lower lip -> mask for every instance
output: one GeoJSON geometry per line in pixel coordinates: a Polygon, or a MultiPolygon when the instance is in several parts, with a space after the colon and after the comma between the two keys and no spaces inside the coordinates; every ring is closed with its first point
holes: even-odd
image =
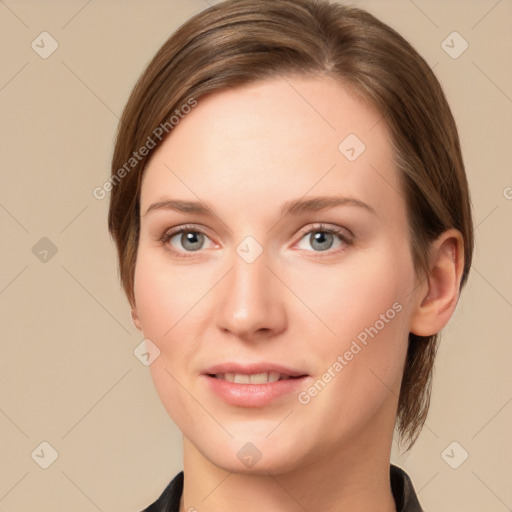
{"type": "Polygon", "coordinates": [[[226,402],[231,405],[243,407],[262,407],[267,405],[279,398],[294,393],[298,393],[303,386],[307,377],[300,377],[263,384],[243,384],[231,382],[206,375],[205,376],[208,384],[212,390],[226,402]]]}

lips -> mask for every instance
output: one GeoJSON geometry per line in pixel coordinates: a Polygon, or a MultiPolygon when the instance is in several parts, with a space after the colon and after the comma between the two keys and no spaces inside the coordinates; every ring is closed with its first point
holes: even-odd
{"type": "Polygon", "coordinates": [[[265,372],[257,373],[249,375],[241,373],[216,373],[215,378],[232,382],[240,384],[264,384],[270,382],[276,382],[280,380],[286,380],[290,378],[290,375],[281,374],[278,372],[271,371],[269,372],[265,372]]]}
{"type": "MultiPolygon", "coordinates": [[[[204,374],[212,376],[219,376],[219,377],[228,375],[247,376],[255,376],[265,374],[269,376],[277,374],[279,375],[279,380],[283,380],[287,378],[304,376],[308,373],[296,369],[273,363],[262,362],[245,365],[234,363],[224,363],[212,366],[204,371],[204,374]]],[[[229,378],[225,378],[224,380],[229,380],[229,378]]]]}
{"type": "Polygon", "coordinates": [[[234,382],[238,384],[264,384],[268,382],[276,382],[280,380],[286,380],[292,378],[307,376],[307,373],[296,369],[273,363],[265,363],[255,363],[247,365],[243,365],[236,363],[225,363],[212,366],[203,373],[206,375],[230,382],[234,382]]]}
{"type": "Polygon", "coordinates": [[[262,407],[270,404],[278,399],[299,391],[308,377],[308,374],[299,370],[271,363],[262,363],[247,365],[242,365],[234,363],[228,363],[210,367],[202,374],[209,389],[224,401],[231,405],[242,407],[262,407]]]}

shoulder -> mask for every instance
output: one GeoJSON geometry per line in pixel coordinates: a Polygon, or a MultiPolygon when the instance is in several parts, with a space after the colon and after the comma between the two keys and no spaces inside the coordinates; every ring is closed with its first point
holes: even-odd
{"type": "Polygon", "coordinates": [[[392,492],[396,503],[397,512],[424,512],[420,505],[411,480],[405,471],[397,466],[391,464],[390,469],[390,475],[392,492]]]}
{"type": "MultiPolygon", "coordinates": [[[[392,492],[396,503],[397,512],[424,512],[420,505],[411,480],[405,471],[394,465],[390,465],[390,476],[392,492]]],[[[179,512],[179,506],[183,488],[184,473],[180,472],[170,482],[157,500],[141,512],[179,512]]]]}
{"type": "Polygon", "coordinates": [[[142,511],[143,512],[179,512],[179,508],[183,487],[183,482],[184,476],[183,472],[179,472],[170,482],[157,500],[142,511]]]}

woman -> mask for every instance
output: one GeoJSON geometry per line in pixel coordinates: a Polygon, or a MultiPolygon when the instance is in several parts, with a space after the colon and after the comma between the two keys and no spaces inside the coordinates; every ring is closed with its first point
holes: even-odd
{"type": "Polygon", "coordinates": [[[220,3],[191,18],[162,46],[139,80],[124,111],[113,156],[109,228],[118,248],[121,279],[137,326],[145,336],[154,384],[166,409],[184,435],[184,467],[147,511],[324,510],[422,511],[411,482],[403,470],[389,464],[394,428],[408,449],[417,438],[428,412],[432,370],[440,331],[452,316],[472,262],[473,232],[469,194],[456,127],[440,85],[424,60],[399,34],[364,11],[324,1],[304,0],[239,0],[220,3]]]}

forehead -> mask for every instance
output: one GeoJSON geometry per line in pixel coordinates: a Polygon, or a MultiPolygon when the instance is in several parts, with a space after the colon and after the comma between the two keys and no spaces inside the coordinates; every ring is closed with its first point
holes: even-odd
{"type": "Polygon", "coordinates": [[[141,197],[141,210],[170,193],[183,198],[235,204],[242,208],[250,200],[263,206],[274,200],[282,202],[289,198],[337,192],[356,196],[368,202],[386,199],[396,202],[397,192],[400,188],[387,129],[379,112],[334,79],[321,77],[278,77],[273,79],[212,93],[198,100],[198,104],[174,129],[152,157],[144,173],[141,197]]]}

